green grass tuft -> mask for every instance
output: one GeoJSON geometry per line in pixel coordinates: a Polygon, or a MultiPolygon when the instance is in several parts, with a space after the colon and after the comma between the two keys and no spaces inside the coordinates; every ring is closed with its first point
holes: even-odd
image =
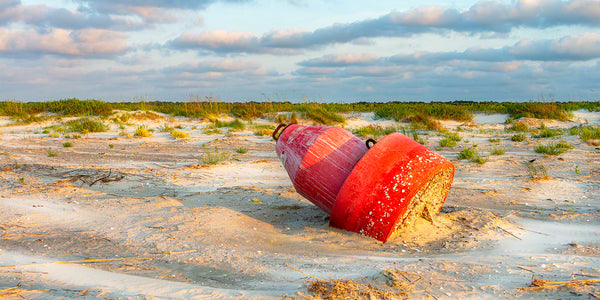
{"type": "Polygon", "coordinates": [[[203,154],[199,159],[202,164],[207,165],[213,165],[229,160],[231,156],[231,154],[226,152],[220,152],[216,147],[213,152],[209,151],[208,152],[203,154]]]}
{"type": "Polygon", "coordinates": [[[161,132],[172,132],[174,129],[175,128],[171,126],[166,123],[158,127],[158,130],[161,132]]]}
{"type": "Polygon", "coordinates": [[[439,145],[442,147],[452,147],[456,146],[461,139],[460,135],[456,133],[447,133],[445,134],[444,135],[444,139],[440,140],[439,145]]]}
{"type": "Polygon", "coordinates": [[[182,139],[189,138],[190,136],[189,134],[179,130],[174,130],[170,132],[170,134],[171,136],[177,139],[182,139]]]}
{"type": "Polygon", "coordinates": [[[398,132],[396,127],[382,127],[378,125],[368,125],[370,126],[361,127],[353,130],[353,134],[358,135],[364,137],[376,138],[377,137],[385,136],[394,132],[398,132]]]}
{"type": "Polygon", "coordinates": [[[221,120],[216,120],[213,125],[214,128],[221,128],[225,127],[230,128],[237,130],[244,130],[245,128],[245,124],[241,121],[239,119],[235,119],[235,120],[229,122],[219,121],[221,120]]]}
{"type": "Polygon", "coordinates": [[[523,141],[525,140],[527,136],[523,133],[518,133],[520,134],[516,134],[512,136],[511,135],[511,140],[517,142],[523,141]]]}
{"type": "Polygon", "coordinates": [[[152,136],[152,133],[146,128],[142,126],[139,126],[134,133],[134,136],[144,137],[148,137],[152,136]]]}
{"type": "Polygon", "coordinates": [[[440,122],[430,116],[423,113],[416,113],[418,114],[410,115],[403,120],[410,123],[414,129],[426,129],[436,131],[440,131],[444,130],[444,129],[440,122]]]}
{"type": "Polygon", "coordinates": [[[50,157],[54,157],[58,155],[58,153],[57,152],[50,149],[47,152],[47,156],[50,157]]]}
{"type": "Polygon", "coordinates": [[[521,122],[515,122],[507,129],[510,131],[523,132],[527,132],[530,130],[528,126],[525,123],[521,122]]]}
{"type": "Polygon", "coordinates": [[[546,167],[541,163],[537,161],[532,161],[534,162],[526,162],[525,165],[528,175],[529,176],[531,180],[543,180],[551,178],[548,175],[546,167]]]}
{"type": "Polygon", "coordinates": [[[458,155],[458,159],[467,159],[472,162],[474,162],[480,164],[484,164],[489,159],[481,157],[479,153],[477,151],[474,146],[473,147],[469,147],[462,150],[458,155]]]}
{"type": "Polygon", "coordinates": [[[74,120],[66,122],[65,125],[72,132],[76,132],[84,134],[95,132],[105,132],[107,129],[105,125],[100,121],[89,118],[82,118],[80,119],[74,120]]]}
{"type": "Polygon", "coordinates": [[[571,144],[566,142],[567,141],[562,140],[562,141],[555,143],[551,143],[544,145],[539,145],[535,147],[535,152],[550,155],[558,155],[566,152],[570,149],[572,149],[575,147],[571,144]]]}
{"type": "Polygon", "coordinates": [[[311,120],[319,124],[326,125],[334,125],[338,123],[344,123],[346,119],[341,115],[335,112],[328,110],[324,107],[315,103],[311,103],[309,104],[303,104],[297,107],[296,111],[300,112],[303,117],[307,119],[311,120]]]}
{"type": "Polygon", "coordinates": [[[490,154],[493,155],[502,155],[506,153],[506,149],[501,148],[493,146],[490,150],[490,154]]]}
{"type": "Polygon", "coordinates": [[[535,138],[550,138],[562,135],[563,133],[564,132],[560,129],[555,129],[545,128],[537,135],[532,136],[535,138]]]}
{"type": "Polygon", "coordinates": [[[585,126],[581,127],[574,127],[570,129],[570,134],[579,136],[582,140],[583,141],[596,140],[600,140],[600,126],[585,126]]]}

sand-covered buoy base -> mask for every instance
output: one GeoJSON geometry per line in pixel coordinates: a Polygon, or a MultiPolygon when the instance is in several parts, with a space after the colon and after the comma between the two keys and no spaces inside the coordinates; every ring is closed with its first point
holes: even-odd
{"type": "Polygon", "coordinates": [[[452,182],[454,173],[452,169],[443,169],[432,177],[417,193],[413,198],[408,207],[406,214],[400,217],[393,234],[399,229],[414,225],[415,220],[420,217],[424,218],[431,222],[434,222],[435,215],[439,212],[443,204],[448,193],[448,189],[452,182]]]}

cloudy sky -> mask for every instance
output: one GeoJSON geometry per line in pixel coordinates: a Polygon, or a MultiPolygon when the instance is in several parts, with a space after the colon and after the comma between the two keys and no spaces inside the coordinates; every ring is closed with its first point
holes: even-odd
{"type": "Polygon", "coordinates": [[[490,100],[497,101],[560,100],[600,100],[600,0],[439,1],[259,0],[0,0],[0,100],[34,101],[63,99],[72,97],[101,99],[107,101],[158,100],[178,101],[213,96],[225,101],[272,100],[340,102],[369,101],[415,101],[490,100]]]}

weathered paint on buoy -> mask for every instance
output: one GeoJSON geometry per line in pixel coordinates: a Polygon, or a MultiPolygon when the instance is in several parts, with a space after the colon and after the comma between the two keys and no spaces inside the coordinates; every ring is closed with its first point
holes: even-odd
{"type": "Polygon", "coordinates": [[[440,155],[400,133],[392,133],[379,141],[360,159],[346,179],[338,194],[331,213],[330,226],[372,237],[384,242],[390,237],[397,228],[404,225],[416,216],[422,215],[429,218],[440,210],[446,198],[454,176],[454,167],[452,163],[440,155]]]}
{"type": "Polygon", "coordinates": [[[273,132],[273,137],[276,141],[276,151],[286,170],[297,192],[328,213],[331,213],[336,198],[341,187],[357,162],[368,151],[365,143],[344,129],[337,127],[305,126],[296,124],[290,124],[286,126],[281,125],[273,132]],[[282,131],[277,138],[276,134],[281,128],[282,131]]]}

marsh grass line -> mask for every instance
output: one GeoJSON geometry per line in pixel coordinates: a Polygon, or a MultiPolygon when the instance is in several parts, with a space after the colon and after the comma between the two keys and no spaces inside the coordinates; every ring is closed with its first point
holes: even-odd
{"type": "Polygon", "coordinates": [[[194,118],[204,118],[223,114],[244,120],[248,120],[282,112],[295,112],[305,118],[319,124],[329,125],[343,123],[345,119],[341,114],[349,111],[362,112],[374,112],[376,118],[391,119],[398,121],[409,121],[418,125],[435,126],[435,123],[428,120],[453,120],[463,122],[471,122],[475,112],[508,114],[511,121],[523,117],[567,121],[572,115],[571,111],[581,109],[592,111],[600,111],[600,101],[564,102],[480,102],[464,101],[442,102],[389,102],[383,103],[369,102],[347,103],[319,103],[315,102],[293,103],[288,101],[280,102],[225,102],[213,97],[196,97],[180,102],[145,101],[133,102],[109,102],[93,99],[81,100],[73,98],[54,101],[36,102],[0,101],[0,115],[10,117],[18,123],[31,123],[55,117],[39,115],[45,113],[57,116],[97,116],[107,119],[115,110],[126,111],[118,121],[126,122],[129,118],[162,119],[155,112],[175,116],[194,118]],[[140,110],[139,116],[133,116],[140,110]]]}
{"type": "Polygon", "coordinates": [[[366,126],[355,129],[352,132],[353,134],[358,135],[364,137],[375,138],[385,136],[387,135],[398,131],[398,128],[394,126],[388,127],[383,127],[379,125],[373,124],[366,126]]]}

